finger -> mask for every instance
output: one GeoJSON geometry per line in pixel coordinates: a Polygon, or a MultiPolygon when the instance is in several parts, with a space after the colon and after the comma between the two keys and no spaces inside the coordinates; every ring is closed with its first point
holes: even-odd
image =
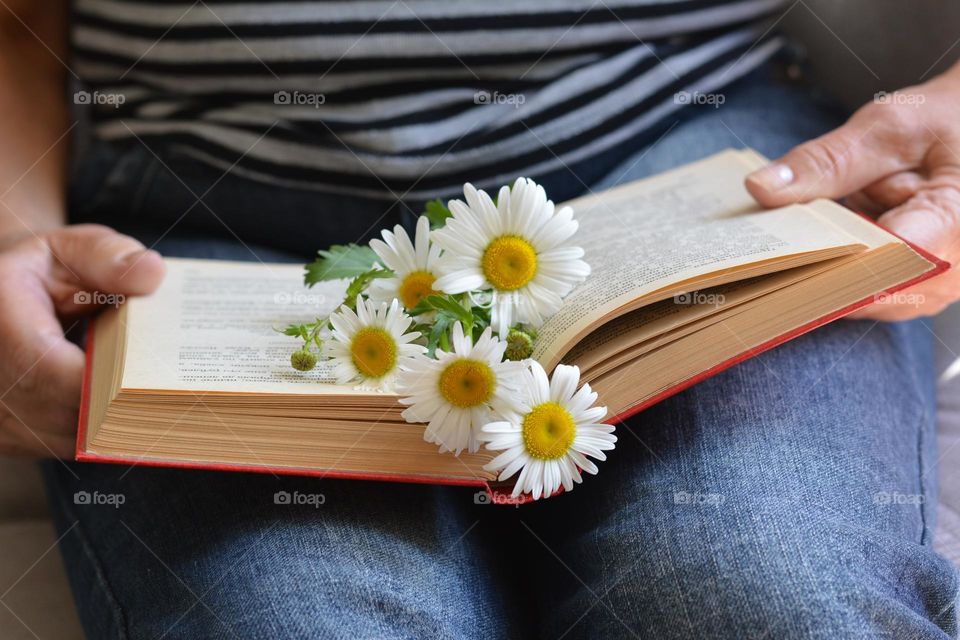
{"type": "Polygon", "coordinates": [[[848,315],[848,319],[869,319],[888,322],[909,320],[917,317],[933,315],[942,310],[941,296],[935,294],[925,283],[908,289],[891,293],[883,292],[879,293],[873,297],[874,303],[848,315]]]}
{"type": "Polygon", "coordinates": [[[856,212],[875,218],[885,212],[888,208],[881,205],[868,196],[862,190],[851,194],[846,197],[844,203],[846,206],[856,212]]]}
{"type": "Polygon", "coordinates": [[[0,343],[9,346],[0,362],[0,378],[3,382],[0,392],[0,399],[12,394],[35,397],[37,401],[77,406],[79,399],[84,360],[82,351],[63,337],[63,328],[55,316],[52,303],[35,275],[22,271],[17,274],[15,292],[10,279],[0,287],[0,299],[16,300],[17,304],[5,305],[0,316],[0,343]]]}
{"type": "Polygon", "coordinates": [[[886,209],[898,207],[914,196],[923,188],[926,179],[916,171],[904,171],[881,179],[865,187],[862,192],[874,202],[886,209]]]}
{"type": "Polygon", "coordinates": [[[889,307],[877,304],[872,304],[848,315],[845,319],[856,320],[873,320],[881,322],[897,322],[909,320],[924,315],[917,309],[911,308],[889,307]]]}
{"type": "MultiPolygon", "coordinates": [[[[11,363],[6,369],[4,378],[8,383],[4,393],[17,397],[30,396],[34,402],[46,402],[76,410],[78,408],[84,368],[84,354],[79,348],[62,337],[49,338],[40,334],[27,335],[27,330],[18,332],[32,343],[19,346],[11,354],[11,363]]],[[[6,328],[7,335],[14,334],[6,328]]]]}
{"type": "Polygon", "coordinates": [[[49,458],[72,459],[75,453],[70,449],[70,443],[66,441],[59,443],[54,447],[44,444],[37,445],[37,444],[27,446],[16,442],[8,442],[0,437],[0,458],[19,458],[28,459],[49,458]]]}
{"type": "MultiPolygon", "coordinates": [[[[52,432],[38,425],[45,427],[51,424],[44,415],[38,422],[31,425],[30,418],[15,410],[5,402],[0,401],[0,455],[18,456],[71,458],[74,456],[76,437],[74,428],[59,429],[52,432]]],[[[61,422],[70,417],[62,411],[58,417],[61,422]]],[[[75,413],[71,418],[76,422],[75,413]]]]}
{"type": "Polygon", "coordinates": [[[947,187],[923,189],[905,203],[889,211],[878,219],[878,223],[899,236],[953,263],[958,249],[957,241],[960,237],[960,191],[947,187]]]}
{"type": "Polygon", "coordinates": [[[61,404],[50,402],[40,402],[24,397],[10,395],[0,401],[0,414],[6,413],[9,417],[8,421],[15,425],[21,425],[38,434],[62,437],[74,438],[77,430],[78,414],[77,407],[68,402],[61,404]]]}
{"type": "Polygon", "coordinates": [[[820,198],[838,198],[859,190],[889,175],[913,168],[922,160],[923,150],[927,145],[926,134],[915,126],[915,114],[904,111],[895,105],[869,105],[859,111],[844,125],[818,138],[798,146],[778,160],[748,176],[746,182],[747,190],[764,206],[771,207],[820,198]]]}
{"type": "MultiPolygon", "coordinates": [[[[905,239],[956,265],[960,245],[960,195],[952,188],[942,187],[922,190],[905,203],[880,217],[878,223],[905,239]]],[[[869,318],[887,321],[897,321],[937,314],[954,299],[960,273],[955,266],[947,272],[905,291],[889,294],[878,294],[876,303],[848,316],[852,318],[869,318]]]]}
{"type": "Polygon", "coordinates": [[[13,457],[74,459],[76,450],[76,440],[74,436],[54,435],[41,433],[22,428],[14,427],[11,433],[0,434],[0,456],[13,457]]]}
{"type": "Polygon", "coordinates": [[[56,277],[82,288],[86,287],[103,292],[130,295],[139,295],[152,292],[161,283],[164,273],[163,260],[156,251],[148,250],[137,240],[100,225],[73,225],[46,235],[57,269],[56,277]]]}

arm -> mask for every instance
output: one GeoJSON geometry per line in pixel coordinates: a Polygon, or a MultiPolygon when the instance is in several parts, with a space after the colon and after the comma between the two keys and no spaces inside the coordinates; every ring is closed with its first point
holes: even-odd
{"type": "Polygon", "coordinates": [[[4,142],[0,169],[0,240],[51,230],[65,224],[64,199],[65,169],[69,140],[65,86],[68,70],[59,62],[66,58],[66,1],[40,2],[33,0],[15,0],[0,6],[0,137],[4,142]]]}
{"type": "Polygon", "coordinates": [[[853,316],[895,321],[935,314],[960,298],[960,112],[960,63],[927,83],[905,89],[861,108],[841,127],[790,151],[787,155],[748,177],[746,186],[760,203],[770,208],[821,197],[836,198],[847,196],[851,206],[879,217],[878,223],[951,263],[950,271],[910,289],[911,296],[894,296],[859,312],[853,316]]]}
{"type": "Polygon", "coordinates": [[[0,303],[0,443],[0,454],[72,457],[83,366],[83,352],[64,338],[64,329],[73,325],[78,317],[95,309],[89,304],[79,304],[74,295],[80,291],[97,291],[132,295],[149,292],[159,284],[163,274],[162,259],[154,252],[146,251],[138,241],[98,225],[65,226],[65,167],[71,127],[65,96],[67,69],[61,61],[66,58],[66,1],[8,0],[0,6],[0,163],[0,303]]]}

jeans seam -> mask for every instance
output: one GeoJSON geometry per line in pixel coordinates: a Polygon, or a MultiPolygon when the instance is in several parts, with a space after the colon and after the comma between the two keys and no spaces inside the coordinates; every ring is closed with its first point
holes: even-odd
{"type": "Polygon", "coordinates": [[[920,504],[921,532],[919,543],[926,546],[932,545],[932,537],[934,533],[929,526],[930,518],[929,509],[936,508],[936,504],[930,505],[927,476],[929,472],[927,456],[925,452],[925,446],[927,442],[927,421],[930,417],[926,394],[917,378],[917,373],[923,365],[915,357],[912,349],[906,347],[905,352],[910,361],[910,380],[921,407],[921,412],[917,438],[918,480],[918,487],[924,499],[920,504]]]}
{"type": "Polygon", "coordinates": [[[922,421],[917,440],[918,452],[917,450],[918,459],[919,487],[921,494],[925,497],[920,506],[921,523],[922,527],[920,541],[920,545],[928,545],[933,543],[930,538],[933,534],[928,527],[929,519],[928,508],[930,508],[926,499],[928,494],[926,476],[927,471],[926,456],[924,452],[926,441],[926,428],[925,423],[927,419],[927,407],[924,405],[922,416],[922,421]]]}
{"type": "Polygon", "coordinates": [[[77,523],[74,528],[84,554],[92,564],[97,583],[100,587],[113,613],[115,626],[117,630],[117,637],[121,640],[126,640],[130,637],[126,622],[126,618],[103,569],[103,565],[89,541],[89,537],[85,534],[82,522],[70,507],[61,491],[56,491],[57,499],[64,513],[69,520],[77,523]]]}

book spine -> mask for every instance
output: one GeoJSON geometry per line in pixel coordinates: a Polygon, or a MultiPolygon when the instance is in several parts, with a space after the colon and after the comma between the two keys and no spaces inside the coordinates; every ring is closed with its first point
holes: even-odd
{"type": "Polygon", "coordinates": [[[75,452],[75,458],[80,461],[84,453],[90,410],[90,401],[92,390],[92,373],[94,342],[94,332],[95,318],[91,318],[87,323],[84,337],[85,343],[85,357],[83,378],[81,382],[81,393],[79,410],[77,436],[75,452]]]}

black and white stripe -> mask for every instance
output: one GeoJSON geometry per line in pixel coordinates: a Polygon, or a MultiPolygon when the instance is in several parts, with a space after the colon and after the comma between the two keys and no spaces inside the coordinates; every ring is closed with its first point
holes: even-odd
{"type": "Polygon", "coordinates": [[[73,39],[76,67],[92,91],[124,96],[123,105],[95,104],[97,135],[108,140],[142,139],[152,147],[172,148],[253,178],[278,184],[381,198],[425,199],[452,195],[466,181],[490,188],[522,175],[541,175],[599,156],[651,130],[682,105],[673,98],[678,91],[710,93],[757,67],[777,49],[779,41],[766,35],[763,21],[784,0],[484,0],[311,1],[147,2],[121,0],[76,0],[73,39]],[[323,95],[322,105],[277,104],[276,92],[323,95]],[[504,95],[507,103],[483,103],[483,96],[504,95]]]}

